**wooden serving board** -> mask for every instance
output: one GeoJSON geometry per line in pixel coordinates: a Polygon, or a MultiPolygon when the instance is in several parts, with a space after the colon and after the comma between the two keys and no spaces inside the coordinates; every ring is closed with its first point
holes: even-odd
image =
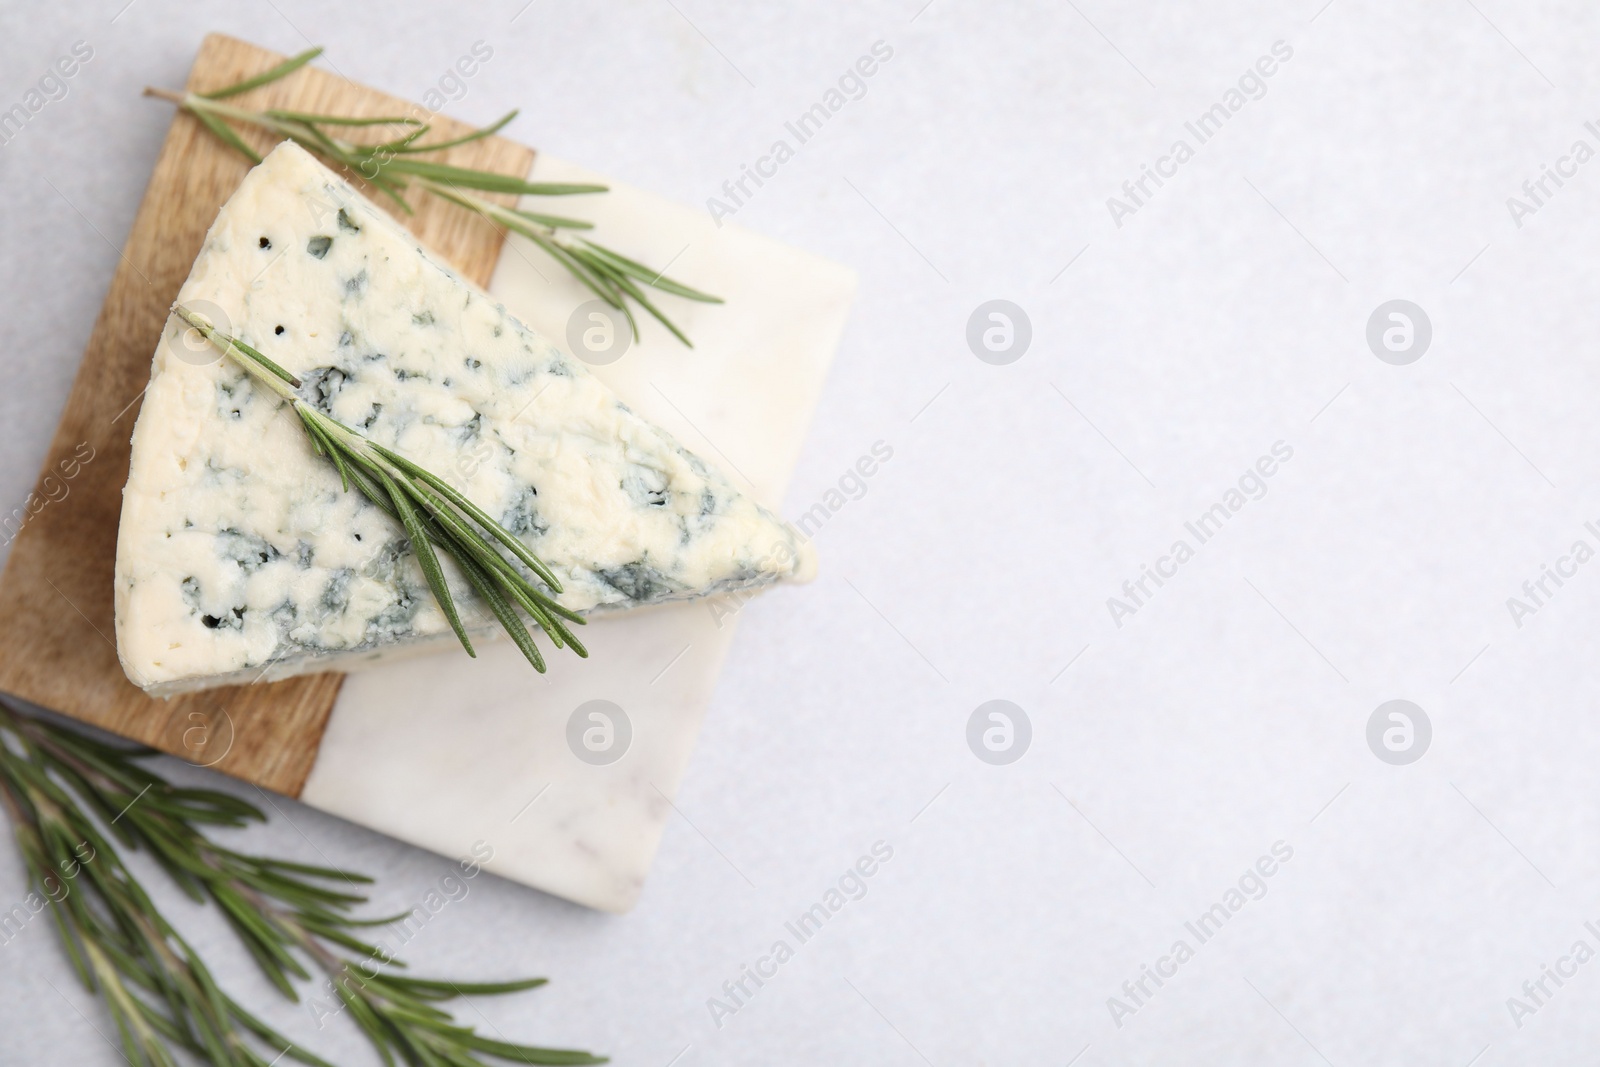
{"type": "MultiPolygon", "coordinates": [[[[310,771],[343,677],[327,673],[275,683],[217,689],[166,700],[150,698],[126,679],[116,656],[113,627],[113,573],[122,490],[128,474],[131,435],[163,323],[215,216],[249,169],[249,163],[187,114],[176,112],[83,358],[35,491],[37,508],[17,535],[0,581],[0,690],[278,792],[297,797],[310,771]]],[[[453,138],[472,128],[321,70],[305,67],[284,79],[229,101],[248,108],[274,107],[357,116],[412,115],[433,123],[432,138],[453,138]]],[[[487,285],[499,255],[503,235],[463,209],[413,196],[414,215],[397,215],[426,245],[479,285],[487,285]]],[[[202,93],[267,70],[286,57],[215,33],[204,39],[186,86],[202,93]]],[[[533,164],[532,149],[490,137],[429,158],[523,177],[533,164]]],[[[275,142],[265,131],[240,132],[262,154],[275,142]]],[[[162,101],[141,101],[129,106],[169,107],[162,101]]]]}

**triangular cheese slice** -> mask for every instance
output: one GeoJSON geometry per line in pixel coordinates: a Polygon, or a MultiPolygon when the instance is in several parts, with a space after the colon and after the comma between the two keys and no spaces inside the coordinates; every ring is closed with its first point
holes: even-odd
{"type": "MultiPolygon", "coordinates": [[[[812,565],[794,531],[663,430],[630,411],[606,386],[418,246],[416,239],[298,146],[284,142],[251,172],[220,212],[178,298],[300,377],[306,400],[453,483],[543,557],[564,584],[560,603],[586,613],[712,595],[802,576],[812,565]]],[[[230,361],[201,346],[175,317],[166,323],[134,434],[118,540],[115,599],[118,651],[128,677],[154,695],[357,666],[393,653],[456,643],[398,524],[355,492],[343,492],[335,469],[312,452],[300,421],[230,361]]],[[[452,590],[474,634],[497,631],[493,617],[447,561],[452,590]]]]}

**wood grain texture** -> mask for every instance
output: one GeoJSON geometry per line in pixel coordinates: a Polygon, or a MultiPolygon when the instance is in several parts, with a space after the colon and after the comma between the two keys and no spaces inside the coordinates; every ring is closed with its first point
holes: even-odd
{"type": "MultiPolygon", "coordinates": [[[[215,216],[250,168],[247,160],[218,141],[192,116],[175,115],[83,358],[22,528],[0,579],[0,690],[292,797],[298,794],[310,771],[343,676],[326,674],[250,686],[222,688],[165,700],[150,698],[125,678],[113,644],[113,569],[122,490],[128,474],[131,434],[164,320],[215,216]]],[[[285,79],[229,101],[249,108],[274,107],[361,116],[412,114],[433,123],[435,139],[459,136],[471,128],[321,70],[304,68],[285,79]]],[[[411,193],[415,214],[397,217],[429,247],[478,284],[487,284],[500,252],[502,236],[470,212],[411,193]]],[[[191,92],[214,89],[266,70],[285,57],[225,36],[211,34],[204,41],[186,83],[191,92]]],[[[493,137],[428,158],[524,177],[533,163],[532,149],[493,137]]],[[[248,131],[244,138],[264,154],[274,141],[262,131],[248,131]]],[[[129,106],[169,107],[150,99],[129,106]]]]}

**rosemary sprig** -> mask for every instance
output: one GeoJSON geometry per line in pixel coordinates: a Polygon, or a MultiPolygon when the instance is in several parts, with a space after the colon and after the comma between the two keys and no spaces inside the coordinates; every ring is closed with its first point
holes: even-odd
{"type": "Polygon", "coordinates": [[[16,711],[0,701],[0,804],[12,823],[35,892],[46,896],[63,946],[86,989],[102,996],[118,1030],[123,1054],[133,1067],[176,1067],[178,1050],[223,1067],[268,1067],[286,1056],[312,1067],[332,1066],[267,1024],[224,991],[205,962],[166,919],[115,847],[146,851],[190,898],[215,903],[268,978],[288,999],[299,1000],[294,981],[321,972],[387,1065],[486,1067],[485,1057],[523,1064],[597,1064],[607,1062],[583,1051],[541,1048],[484,1037],[436,1005],[459,996],[501,994],[538,987],[544,979],[467,983],[415,978],[393,973],[406,965],[365,940],[364,928],[395,921],[356,919],[349,912],[366,898],[333,886],[371,883],[370,879],[338,870],[248,854],[218,845],[207,836],[207,827],[238,828],[265,818],[257,808],[224,792],[175,787],[136,761],[152,750],[112,745],[16,711]]]}
{"type": "Polygon", "coordinates": [[[694,347],[685,334],[644,294],[646,288],[698,302],[722,303],[721,298],[694,289],[588,239],[569,237],[561,231],[592,229],[592,224],[579,219],[506,207],[472,194],[478,192],[524,195],[559,196],[606,192],[606,185],[545,183],[413,157],[472,142],[496,133],[518,115],[514,110],[489,126],[450,140],[421,143],[432,125],[414,117],[356,118],[279,109],[251,110],[223,102],[229,98],[281,79],[322,54],[319,47],[307,50],[262,73],[203,95],[147,87],[145,94],[170,101],[192,114],[221,140],[257,164],[262,159],[224,120],[255,126],[280,136],[357,174],[405,212],[412,212],[402,195],[412,183],[431,194],[472,211],[500,229],[518,233],[531,240],[598,297],[627,316],[635,341],[640,334],[631,304],[637,304],[687,346],[694,347]],[[401,127],[405,132],[391,140],[371,145],[341,139],[325,127],[385,126],[401,127]]]}
{"type": "Polygon", "coordinates": [[[206,317],[180,304],[171,310],[260,383],[288,403],[301,421],[316,452],[335,465],[346,493],[352,485],[403,526],[436,601],[468,654],[476,657],[446,580],[434,546],[448,554],[537,672],[545,672],[545,661],[517,610],[526,611],[558,649],[569,645],[578,656],[587,658],[587,651],[566,624],[584,625],[584,618],[559,604],[490,544],[489,536],[506,548],[556,595],[563,589],[555,574],[524,543],[446,481],[323,413],[296,393],[302,382],[258,350],[221,330],[206,317]]]}

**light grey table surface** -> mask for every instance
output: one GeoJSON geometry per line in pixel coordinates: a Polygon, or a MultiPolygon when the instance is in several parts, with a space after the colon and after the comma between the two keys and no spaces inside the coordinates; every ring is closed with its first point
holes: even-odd
{"type": "MultiPolygon", "coordinates": [[[[1600,949],[1600,825],[1592,635],[1600,601],[1600,564],[1560,563],[1600,516],[1598,163],[1577,165],[1574,141],[1600,148],[1596,13],[1576,3],[970,4],[713,5],[696,0],[478,5],[110,2],[0,7],[0,111],[18,102],[80,40],[94,56],[0,152],[0,512],[28,494],[170,116],[140,88],[179,83],[205,30],[223,30],[287,52],[317,41],[352,79],[420,99],[480,40],[494,51],[447,111],[480,122],[520,105],[519,139],[691,204],[721,193],[880,40],[893,56],[741,206],[734,221],[858,268],[861,294],[785,511],[798,518],[843,480],[851,498],[816,535],[825,569],[808,591],[750,605],[653,874],[637,911],[612,918],[484,877],[429,924],[408,950],[418,968],[447,974],[549,974],[547,990],[465,1009],[508,1035],[603,1050],[628,1067],[712,1064],[1577,1064],[1600,1043],[1600,964],[1571,962],[1576,941],[1600,949]],[[1025,710],[1032,741],[1016,763],[990,766],[968,749],[968,718],[994,698],[1025,710]],[[1029,348],[1004,366],[979,360],[967,341],[969,317],[991,299],[1012,300],[1032,324],[1029,348]],[[1368,719],[1389,699],[1413,700],[1432,724],[1423,758],[1395,766],[1368,747],[1368,719]],[[894,855],[803,945],[786,928],[880,840],[894,855]],[[1391,298],[1420,306],[1432,336],[1389,359],[1368,347],[1368,319],[1391,298]],[[796,951],[735,1013],[716,1018],[707,1002],[782,939],[796,951]],[[1107,604],[1148,563],[1170,574],[1119,609],[1107,604]],[[1193,951],[1161,986],[1141,977],[1181,940],[1193,951]],[[858,487],[848,471],[880,440],[894,457],[858,487]],[[1220,502],[1230,517],[1204,545],[1185,525],[1220,502]],[[1228,921],[1204,941],[1186,926],[1220,902],[1228,921]],[[1293,454],[1261,482],[1246,474],[1277,445],[1293,454]],[[1528,598],[1546,563],[1571,575],[1528,598]],[[1533,998],[1545,964],[1573,974],[1533,998]],[[1127,195],[1146,163],[1171,175],[1127,195]],[[1282,41],[1271,78],[1244,77],[1282,41]],[[1214,137],[1187,128],[1220,102],[1214,137]],[[1567,177],[1525,194],[1548,163],[1567,177]],[[1161,563],[1180,539],[1194,558],[1161,563]]],[[[47,926],[37,922],[0,949],[0,1064],[113,1063],[105,1016],[73,982],[47,926]]],[[[390,910],[420,901],[451,864],[289,803],[248,845],[380,874],[379,903],[390,910]]],[[[274,1000],[212,917],[174,904],[230,983],[272,1006],[271,1017],[340,1062],[371,1062],[354,1031],[274,1000]]],[[[16,856],[0,848],[0,905],[24,892],[16,856]]]]}

